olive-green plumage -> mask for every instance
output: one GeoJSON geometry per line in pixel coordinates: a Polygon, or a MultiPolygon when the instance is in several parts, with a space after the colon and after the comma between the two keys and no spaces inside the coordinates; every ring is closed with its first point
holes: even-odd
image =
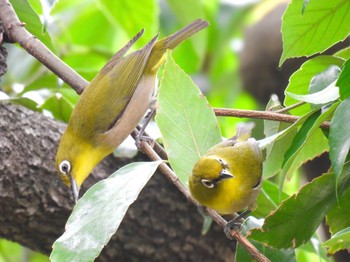
{"type": "Polygon", "coordinates": [[[158,35],[141,49],[125,55],[130,48],[141,36],[143,31],[136,35],[131,41],[112,57],[83,92],[73,111],[66,130],[61,139],[56,158],[56,166],[61,179],[69,186],[73,183],[77,190],[97,164],[117,147],[128,136],[141,120],[148,108],[155,89],[157,72],[165,60],[166,51],[173,48],[192,35],[208,26],[208,22],[201,20],[196,20],[176,33],[157,41],[158,35]]]}
{"type": "Polygon", "coordinates": [[[202,157],[198,160],[193,169],[189,182],[189,186],[192,196],[202,205],[213,209],[222,214],[232,214],[247,208],[250,210],[254,209],[256,199],[260,191],[261,186],[262,166],[262,155],[256,140],[244,135],[220,143],[212,148],[202,157]]]}

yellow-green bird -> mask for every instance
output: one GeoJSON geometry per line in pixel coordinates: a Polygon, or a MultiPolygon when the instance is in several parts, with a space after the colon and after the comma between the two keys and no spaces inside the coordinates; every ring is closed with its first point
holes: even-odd
{"type": "Polygon", "coordinates": [[[261,189],[262,167],[263,157],[257,142],[254,138],[250,138],[248,133],[240,133],[234,138],[221,142],[213,147],[203,156],[196,162],[189,180],[189,186],[192,196],[202,205],[215,210],[221,214],[232,214],[247,208],[249,211],[255,208],[256,199],[261,189]]]}
{"type": "Polygon", "coordinates": [[[141,120],[148,108],[155,89],[157,73],[160,66],[164,63],[167,49],[172,49],[191,36],[209,25],[208,22],[198,19],[172,35],[157,41],[158,35],[154,38],[141,49],[125,55],[130,48],[141,36],[143,31],[139,33],[119,51],[109,61],[85,89],[77,103],[73,111],[67,127],[60,141],[56,158],[56,167],[60,177],[66,185],[72,189],[74,198],[77,200],[80,186],[89,175],[94,167],[124,141],[141,120]]]}

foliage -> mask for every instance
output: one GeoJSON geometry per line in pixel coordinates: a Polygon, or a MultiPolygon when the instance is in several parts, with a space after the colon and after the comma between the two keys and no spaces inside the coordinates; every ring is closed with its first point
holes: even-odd
{"type": "Polygon", "coordinates": [[[161,131],[164,145],[169,155],[169,161],[173,169],[182,182],[186,184],[188,180],[188,176],[191,172],[192,168],[196,161],[214,145],[221,142],[221,136],[215,116],[206,99],[194,84],[188,75],[185,74],[176,64],[172,57],[169,55],[164,69],[164,73],[160,84],[160,88],[158,96],[158,108],[156,117],[156,121],[161,131]],[[175,98],[174,94],[177,94],[175,98]],[[204,127],[203,123],[206,123],[204,127]]]}
{"type": "Polygon", "coordinates": [[[350,23],[349,8],[350,3],[345,0],[340,0],[328,1],[326,0],[310,1],[305,8],[303,0],[293,0],[289,5],[283,17],[282,27],[283,45],[283,53],[281,57],[281,63],[291,57],[308,56],[325,51],[328,48],[338,42],[345,39],[349,35],[348,24],[350,23]]]}
{"type": "MultiPolygon", "coordinates": [[[[350,146],[348,135],[348,96],[349,85],[347,81],[348,71],[346,49],[333,55],[313,57],[302,65],[300,69],[294,73],[286,90],[285,106],[290,106],[302,101],[301,106],[289,111],[295,115],[307,115],[313,112],[302,124],[291,145],[284,155],[283,170],[294,154],[300,155],[303,149],[310,151],[322,140],[328,143],[333,172],[325,174],[306,185],[295,195],[282,202],[275,212],[266,218],[264,225],[261,230],[253,230],[251,238],[265,243],[276,248],[297,247],[302,245],[308,241],[326,215],[337,207],[337,201],[342,201],[349,187],[349,170],[346,162],[350,146]],[[319,138],[308,145],[305,139],[310,135],[312,130],[319,132],[319,138]],[[324,120],[331,120],[329,134],[325,128],[319,128],[324,120]],[[322,130],[321,134],[318,130],[322,130]]],[[[343,39],[349,35],[348,26],[350,22],[347,17],[348,1],[309,1],[306,6],[303,0],[293,0],[289,5],[282,19],[283,51],[281,62],[291,57],[310,55],[321,52],[343,39]]],[[[337,220],[344,221],[342,227],[336,231],[345,230],[340,234],[332,233],[336,241],[329,240],[325,244],[331,253],[349,246],[336,244],[342,241],[347,244],[346,230],[349,225],[346,213],[337,212],[337,220]]],[[[317,153],[328,151],[327,146],[317,153]]],[[[308,161],[305,155],[303,161],[308,161]]],[[[333,210],[332,219],[335,219],[333,210]]]]}
{"type": "MultiPolygon", "coordinates": [[[[348,207],[350,178],[349,156],[350,90],[349,84],[350,66],[350,52],[347,48],[332,55],[317,55],[349,35],[349,2],[345,0],[291,0],[282,20],[283,52],[280,63],[292,57],[311,56],[291,77],[285,92],[284,106],[293,108],[288,113],[301,118],[293,124],[264,121],[265,139],[259,141],[261,146],[266,148],[266,160],[264,164],[264,181],[262,191],[258,199],[258,208],[252,215],[258,218],[265,218],[263,225],[253,222],[246,227],[251,242],[273,261],[311,260],[330,261],[325,252],[333,253],[341,249],[349,248],[349,230],[350,224],[348,207]],[[332,167],[329,173],[325,174],[300,188],[287,189],[290,180],[298,178],[298,168],[304,163],[329,150],[332,167]],[[318,239],[316,230],[326,216],[332,235],[331,239],[323,243],[318,239]],[[324,126],[326,120],[329,128],[324,126]]],[[[229,18],[220,24],[219,18],[230,6],[223,6],[216,1],[192,1],[189,7],[181,1],[162,1],[166,8],[160,6],[156,0],[128,1],[96,1],[70,0],[50,1],[42,6],[35,1],[15,0],[11,0],[22,21],[28,24],[27,28],[86,79],[90,80],[114,53],[137,32],[144,26],[146,33],[133,48],[139,48],[160,30],[162,36],[170,34],[183,25],[197,18],[210,20],[211,27],[180,46],[170,55],[160,77],[160,90],[158,96],[158,114],[156,118],[169,158],[170,164],[185,185],[194,162],[209,148],[221,140],[218,123],[210,106],[231,107],[245,104],[247,109],[253,109],[256,105],[252,98],[240,90],[231,88],[237,81],[237,56],[233,55],[228,43],[238,30],[233,24],[239,19],[245,19],[250,8],[234,9],[229,18]],[[206,99],[187,74],[192,75],[197,82],[211,87],[206,99]],[[38,23],[40,14],[44,18],[42,23],[38,23]]],[[[11,67],[3,82],[3,88],[12,100],[51,115],[60,121],[67,121],[78,97],[68,86],[33,59],[23,61],[24,66],[17,68],[11,67]],[[23,85],[23,90],[17,93],[15,83],[23,85]]],[[[98,183],[79,201],[68,223],[68,235],[82,206],[97,200],[93,197],[106,190],[98,183]]],[[[94,259],[120,224],[108,226],[108,235],[99,239],[99,245],[87,259],[94,259]]],[[[233,124],[239,120],[219,120],[222,135],[229,136],[234,134],[233,124]]],[[[75,256],[74,252],[60,249],[63,236],[56,244],[52,259],[58,261],[64,256],[75,256]]],[[[79,240],[85,234],[101,236],[102,232],[88,223],[81,226],[82,235],[76,233],[79,240]]],[[[248,256],[242,248],[238,246],[237,257],[243,260],[248,256]]],[[[11,46],[10,55],[23,52],[11,46]]],[[[130,198],[134,199],[142,188],[141,184],[130,198]]],[[[74,249],[79,255],[84,252],[79,246],[74,249]]],[[[123,190],[123,185],[116,184],[113,189],[123,190]]],[[[132,166],[129,175],[135,170],[132,166]]],[[[102,207],[95,202],[97,208],[102,207]]]]}
{"type": "Polygon", "coordinates": [[[96,258],[118,228],[124,217],[129,207],[137,198],[142,189],[155,172],[161,161],[153,162],[135,162],[121,168],[106,179],[99,182],[92,187],[85,193],[84,197],[77,202],[72,213],[67,222],[64,234],[54,243],[52,253],[50,257],[51,261],[91,261],[96,258]]]}
{"type": "Polygon", "coordinates": [[[36,262],[48,262],[49,260],[47,257],[41,254],[33,252],[27,249],[21,247],[19,244],[8,241],[4,239],[0,239],[0,262],[15,262],[19,261],[36,262]]]}

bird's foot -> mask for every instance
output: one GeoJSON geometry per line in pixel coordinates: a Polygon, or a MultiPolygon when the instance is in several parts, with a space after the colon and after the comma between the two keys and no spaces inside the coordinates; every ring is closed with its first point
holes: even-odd
{"type": "Polygon", "coordinates": [[[243,218],[248,214],[250,213],[250,210],[248,209],[246,210],[238,215],[238,216],[227,222],[224,228],[224,232],[229,239],[232,239],[231,231],[234,230],[239,231],[242,225],[243,224],[239,221],[243,218]]]}
{"type": "Polygon", "coordinates": [[[242,224],[235,219],[231,219],[233,220],[228,221],[225,226],[224,228],[224,232],[226,236],[226,237],[232,240],[233,238],[231,234],[232,230],[239,231],[242,225],[242,224]]]}
{"type": "Polygon", "coordinates": [[[138,150],[142,151],[141,148],[141,142],[144,141],[150,144],[151,147],[154,147],[154,139],[153,139],[147,135],[145,135],[145,130],[147,126],[151,120],[155,115],[156,114],[156,110],[155,109],[151,109],[151,110],[146,116],[143,123],[142,127],[139,128],[139,132],[135,139],[135,143],[138,150]]]}
{"type": "Polygon", "coordinates": [[[148,136],[144,135],[138,135],[135,140],[135,144],[138,150],[141,151],[142,151],[141,146],[141,142],[143,142],[143,141],[148,143],[153,149],[155,142],[155,140],[154,139],[148,136]]]}

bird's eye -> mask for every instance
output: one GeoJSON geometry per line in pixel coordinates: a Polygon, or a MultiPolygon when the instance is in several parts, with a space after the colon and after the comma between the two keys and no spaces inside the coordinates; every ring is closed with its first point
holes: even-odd
{"type": "Polygon", "coordinates": [[[71,169],[71,165],[69,161],[65,160],[64,160],[60,163],[59,168],[61,172],[61,173],[66,174],[68,174],[69,173],[71,169]]]}
{"type": "Polygon", "coordinates": [[[211,181],[206,179],[202,179],[201,181],[205,187],[210,188],[214,188],[215,184],[211,181]]]}

